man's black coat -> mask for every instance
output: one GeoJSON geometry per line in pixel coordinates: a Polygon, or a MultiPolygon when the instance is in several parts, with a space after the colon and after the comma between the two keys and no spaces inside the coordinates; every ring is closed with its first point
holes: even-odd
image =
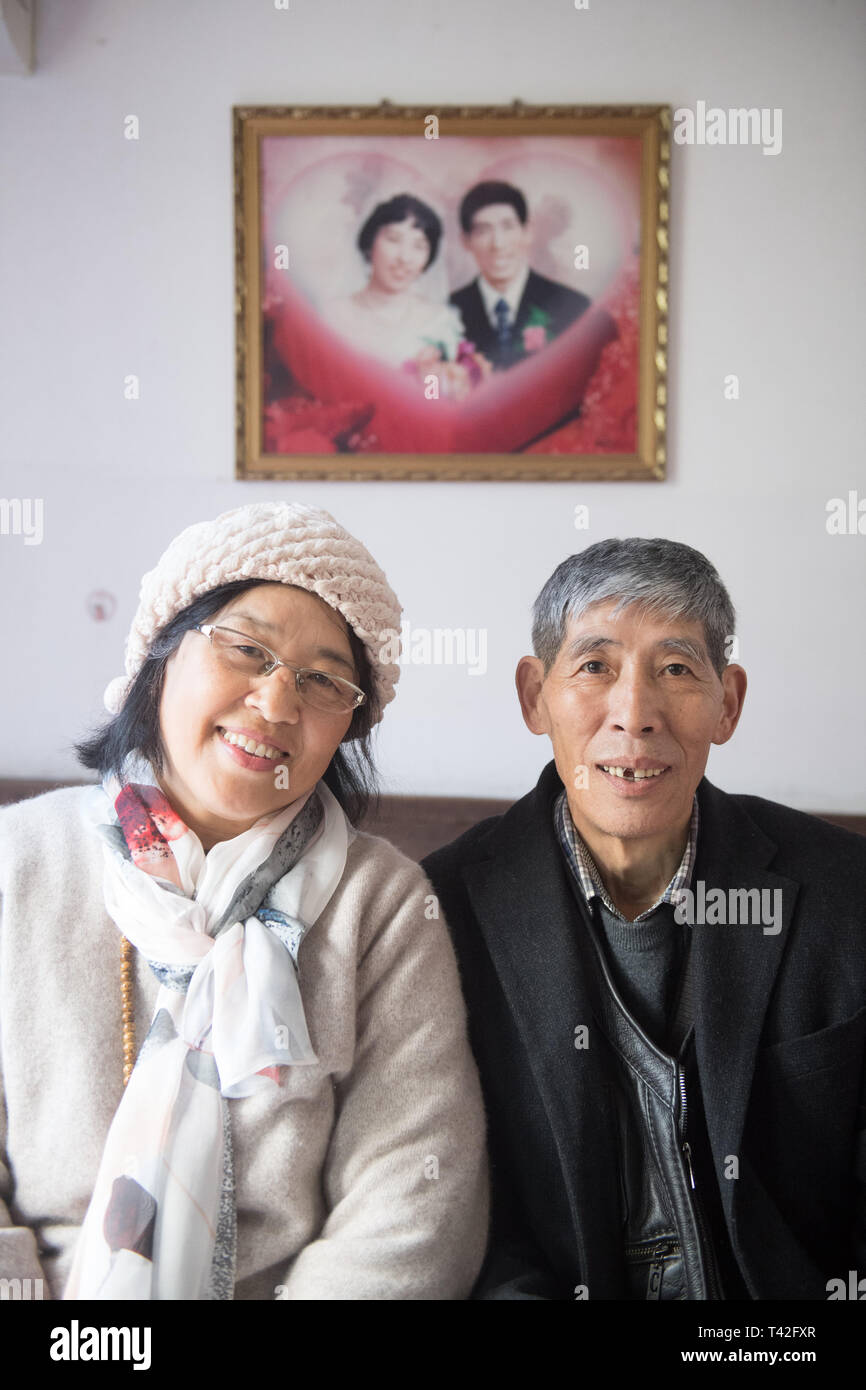
{"type": "MultiPolygon", "coordinates": [[[[762,798],[727,795],[703,779],[698,789],[700,824],[693,886],[763,889],[782,892],[782,927],[769,935],[759,925],[693,926],[697,986],[695,1040],[707,1126],[728,1232],[742,1277],[753,1299],[827,1299],[827,1280],[866,1274],[866,930],[866,839],[762,798]]],[[[614,1110],[592,1050],[593,1011],[587,936],[553,824],[553,803],[563,784],[551,762],[534,790],[502,816],[484,822],[423,861],[452,932],[469,1013],[470,1031],[487,1105],[494,1196],[490,1246],[474,1297],[571,1299],[582,1284],[591,1300],[625,1298],[614,1110]],[[589,1048],[574,1047],[575,1028],[588,1025],[589,1048]]]]}
{"type": "Polygon", "coordinates": [[[558,336],[589,308],[591,301],[588,296],[530,270],[511,330],[511,348],[503,352],[496,329],[492,326],[476,279],[450,295],[450,302],[460,310],[466,338],[497,368],[509,367],[526,356],[520,345],[521,334],[528,325],[531,311],[538,308],[548,316],[547,331],[551,338],[558,336]]]}

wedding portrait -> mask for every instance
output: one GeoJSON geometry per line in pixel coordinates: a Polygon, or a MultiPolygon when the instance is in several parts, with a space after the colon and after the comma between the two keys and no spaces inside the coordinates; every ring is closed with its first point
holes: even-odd
{"type": "Polygon", "coordinates": [[[563,459],[620,465],[638,450],[641,330],[649,347],[653,324],[640,321],[642,271],[657,240],[645,214],[645,150],[639,133],[504,135],[355,134],[268,133],[277,120],[263,116],[257,145],[255,188],[245,188],[245,206],[255,214],[244,226],[247,265],[258,247],[257,285],[246,284],[247,337],[240,358],[246,424],[244,473],[256,476],[265,465],[286,474],[299,461],[352,463],[356,469],[387,456],[417,456],[423,467],[457,454],[480,460],[497,476],[495,459],[519,454],[525,467],[541,469],[563,459]]]}

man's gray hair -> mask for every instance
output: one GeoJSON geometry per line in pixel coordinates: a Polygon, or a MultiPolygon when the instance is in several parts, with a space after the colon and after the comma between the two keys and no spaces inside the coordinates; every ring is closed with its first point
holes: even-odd
{"type": "Polygon", "coordinates": [[[569,620],[578,620],[590,606],[616,599],[615,616],[632,604],[640,604],[658,616],[702,623],[709,661],[720,677],[728,661],[727,641],[735,634],[735,612],[730,598],[715,568],[702,553],[684,544],[661,538],[611,538],[596,543],[562,562],[548,579],[534,605],[532,635],[534,653],[544,662],[545,672],[551,669],[565,638],[569,620]]]}

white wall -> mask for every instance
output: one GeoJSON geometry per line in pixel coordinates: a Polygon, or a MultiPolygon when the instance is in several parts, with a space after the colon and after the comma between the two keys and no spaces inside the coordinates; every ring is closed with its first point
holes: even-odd
{"type": "Polygon", "coordinates": [[[101,689],[118,672],[140,577],[181,527],[246,501],[288,496],[325,506],[365,542],[387,572],[413,625],[488,629],[489,672],[474,678],[458,667],[407,667],[379,738],[379,761],[390,791],[520,796],[547,759],[547,745],[524,730],[512,688],[514,662],[528,647],[528,609],[543,580],[564,555],[606,535],[667,535],[704,549],[727,581],[741,617],[741,651],[752,685],[735,739],[711,755],[708,773],[717,784],[817,810],[864,811],[866,748],[863,736],[865,535],[827,535],[826,500],[866,486],[863,458],[864,182],[866,11],[861,0],[591,0],[588,12],[564,0],[293,0],[287,13],[262,0],[39,0],[35,74],[0,77],[1,299],[0,496],[44,498],[46,535],[40,547],[0,535],[0,626],[4,644],[0,776],[75,776],[69,743],[101,714],[101,689]],[[376,102],[385,95],[398,104],[667,102],[783,108],[783,150],[774,158],[753,147],[674,147],[672,206],[669,480],[662,484],[235,483],[231,105],[376,102]],[[85,596],[100,588],[118,595],[117,617],[99,625],[87,615],[85,596]],[[573,530],[575,503],[590,505],[591,531],[573,530]],[[141,400],[124,400],[123,376],[140,375],[141,400]],[[140,117],[139,142],[121,138],[126,113],[140,117]],[[741,400],[723,399],[725,374],[740,376],[741,400]]]}

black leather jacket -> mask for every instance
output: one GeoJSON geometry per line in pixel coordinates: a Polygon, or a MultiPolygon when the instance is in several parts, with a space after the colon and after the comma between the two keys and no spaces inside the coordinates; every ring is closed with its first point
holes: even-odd
{"type": "Polygon", "coordinates": [[[619,1167],[626,1267],[631,1298],[655,1300],[703,1300],[723,1298],[722,1284],[710,1229],[697,1188],[689,1126],[689,1101],[686,1084],[686,1060],[693,1030],[689,1027],[676,1058],[661,1050],[646,1034],[625,1005],[613,979],[600,939],[600,932],[575,885],[575,894],[594,945],[598,967],[595,995],[605,1052],[604,1066],[619,1133],[619,1167]]]}

